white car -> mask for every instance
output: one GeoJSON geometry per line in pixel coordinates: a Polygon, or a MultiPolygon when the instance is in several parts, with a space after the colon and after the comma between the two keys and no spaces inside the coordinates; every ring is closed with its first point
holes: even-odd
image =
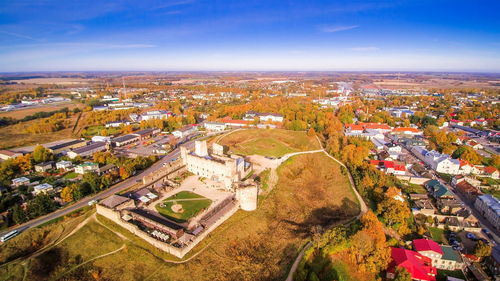
{"type": "Polygon", "coordinates": [[[91,206],[97,203],[98,201],[94,199],[94,200],[89,201],[88,204],[90,206],[91,206]]]}

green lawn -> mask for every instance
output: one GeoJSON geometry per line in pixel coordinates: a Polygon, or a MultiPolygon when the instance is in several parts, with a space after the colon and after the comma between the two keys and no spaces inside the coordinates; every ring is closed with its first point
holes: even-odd
{"type": "Polygon", "coordinates": [[[434,240],[436,242],[440,244],[444,243],[444,230],[442,229],[437,228],[433,227],[429,227],[429,231],[431,235],[433,241],[434,240]]]}
{"type": "Polygon", "coordinates": [[[232,153],[247,155],[251,155],[255,154],[272,157],[280,157],[286,154],[294,152],[310,150],[316,150],[320,148],[315,136],[309,137],[305,132],[297,131],[292,131],[277,129],[249,129],[231,133],[220,139],[219,143],[223,145],[227,145],[232,153]]]}
{"type": "Polygon", "coordinates": [[[66,174],[62,177],[65,179],[73,179],[79,176],[80,175],[75,172],[70,172],[66,174]]]}
{"type": "Polygon", "coordinates": [[[162,215],[168,218],[178,222],[185,222],[189,219],[197,215],[201,211],[209,207],[212,202],[211,200],[195,193],[187,191],[182,191],[166,199],[161,203],[159,203],[155,206],[158,212],[162,215]],[[183,212],[179,212],[177,213],[172,210],[172,206],[175,204],[179,204],[182,205],[183,212]],[[203,199],[201,200],[190,200],[188,199],[203,199]]]}

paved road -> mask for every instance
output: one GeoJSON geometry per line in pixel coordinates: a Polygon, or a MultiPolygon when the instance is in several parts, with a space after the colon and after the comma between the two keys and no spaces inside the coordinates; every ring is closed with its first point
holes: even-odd
{"type": "MultiPolygon", "coordinates": [[[[139,182],[142,184],[142,176],[155,172],[162,167],[163,164],[180,157],[180,149],[177,148],[162,158],[150,167],[140,173],[109,188],[97,194],[88,196],[72,204],[67,207],[38,218],[29,221],[21,225],[15,226],[1,233],[1,235],[10,231],[15,230],[24,231],[30,228],[38,226],[51,220],[68,214],[83,207],[88,206],[88,203],[93,200],[100,200],[131,187],[139,182]]],[[[190,148],[194,147],[194,140],[185,143],[184,145],[190,148]]]]}

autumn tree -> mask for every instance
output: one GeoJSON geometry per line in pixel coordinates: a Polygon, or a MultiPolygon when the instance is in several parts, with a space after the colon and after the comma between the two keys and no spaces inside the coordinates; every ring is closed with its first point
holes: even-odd
{"type": "Polygon", "coordinates": [[[395,276],[393,280],[396,281],[412,281],[412,278],[410,273],[403,267],[398,266],[395,270],[395,276]]]}
{"type": "Polygon", "coordinates": [[[492,251],[492,247],[489,245],[488,245],[481,240],[476,243],[474,250],[474,255],[478,257],[485,257],[490,256],[492,251]]]}
{"type": "Polygon", "coordinates": [[[53,155],[50,151],[41,145],[37,145],[34,150],[33,153],[33,160],[37,163],[45,162],[53,159],[54,156],[53,155]]]}

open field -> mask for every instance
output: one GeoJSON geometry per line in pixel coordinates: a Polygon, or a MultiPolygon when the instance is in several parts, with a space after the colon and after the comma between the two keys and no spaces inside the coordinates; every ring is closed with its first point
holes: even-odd
{"type": "Polygon", "coordinates": [[[87,84],[93,81],[92,79],[80,78],[69,78],[60,77],[56,78],[38,78],[24,79],[16,80],[14,79],[10,81],[15,82],[16,82],[20,84],[53,84],[66,85],[87,84]]]}
{"type": "Polygon", "coordinates": [[[119,134],[123,131],[118,127],[117,128],[113,127],[109,127],[107,128],[104,126],[90,126],[84,129],[83,128],[81,135],[86,138],[90,138],[93,136],[99,135],[103,135],[102,132],[104,130],[106,131],[106,135],[109,136],[119,134]]]}
{"type": "Polygon", "coordinates": [[[444,231],[445,230],[434,227],[429,227],[429,231],[431,235],[432,240],[440,244],[444,244],[445,243],[444,232],[444,231]]]}
{"type": "Polygon", "coordinates": [[[37,134],[33,134],[26,132],[25,128],[34,122],[38,122],[38,120],[34,120],[13,125],[8,126],[1,128],[2,132],[0,135],[0,149],[4,149],[9,148],[39,144],[46,143],[58,140],[71,138],[73,137],[72,130],[74,123],[76,122],[77,116],[73,116],[68,119],[71,123],[69,127],[65,129],[58,131],[54,132],[37,134]]]}
{"type": "Polygon", "coordinates": [[[27,116],[32,115],[38,112],[47,112],[54,111],[62,109],[66,107],[70,110],[71,110],[78,107],[83,109],[83,105],[69,102],[64,102],[66,103],[62,103],[47,105],[31,107],[17,110],[4,112],[0,112],[0,118],[3,117],[8,117],[16,119],[21,119],[27,116]]]}
{"type": "MultiPolygon", "coordinates": [[[[213,232],[192,251],[186,258],[192,258],[189,262],[176,264],[177,259],[157,249],[103,217],[96,216],[101,225],[91,221],[59,245],[56,250],[42,256],[48,261],[54,261],[49,268],[41,273],[55,280],[94,280],[95,275],[101,280],[212,280],[280,280],[286,275],[289,267],[300,248],[307,241],[312,226],[319,225],[326,226],[357,215],[359,207],[347,179],[341,173],[338,165],[322,153],[294,156],[278,168],[279,179],[276,187],[267,195],[259,198],[258,210],[251,212],[239,211],[213,232]]],[[[11,280],[22,280],[23,268],[19,262],[10,266],[11,280]]],[[[41,271],[33,271],[32,265],[37,265],[37,261],[31,261],[27,276],[33,277],[41,271]]],[[[64,227],[67,222],[57,223],[58,227],[64,227]]]]}
{"type": "Polygon", "coordinates": [[[165,199],[162,203],[158,203],[155,207],[160,214],[168,218],[178,222],[184,222],[197,215],[201,211],[209,207],[212,202],[211,200],[207,198],[192,192],[186,191],[182,191],[178,193],[165,199]],[[175,205],[182,205],[182,211],[175,212],[171,207],[175,205]],[[194,199],[196,200],[189,200],[194,199]]]}
{"type": "Polygon", "coordinates": [[[309,137],[305,132],[276,129],[249,129],[234,132],[227,135],[220,139],[219,143],[223,145],[227,145],[232,153],[247,155],[259,154],[260,155],[272,157],[280,157],[288,153],[309,150],[313,150],[320,149],[319,145],[315,137],[309,137]]]}

